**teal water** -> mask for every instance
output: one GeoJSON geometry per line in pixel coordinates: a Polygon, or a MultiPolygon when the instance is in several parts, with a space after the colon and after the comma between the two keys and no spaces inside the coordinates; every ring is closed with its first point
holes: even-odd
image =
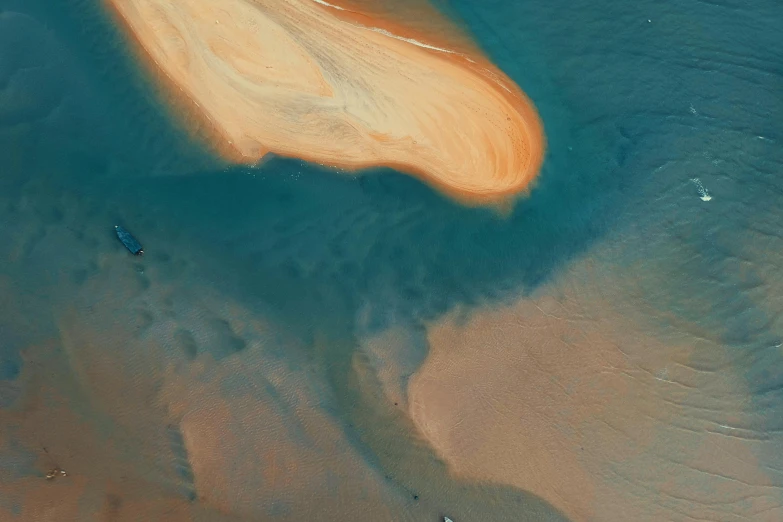
{"type": "MultiPolygon", "coordinates": [[[[782,236],[783,210],[783,51],[780,46],[783,6],[774,1],[661,3],[449,1],[443,9],[464,23],[481,47],[535,102],[545,126],[549,149],[539,182],[505,219],[488,210],[463,208],[413,179],[385,169],[356,176],[340,175],[294,160],[276,158],[252,168],[222,165],[178,129],[135,66],[121,39],[92,0],[0,0],[0,283],[0,406],[13,410],[24,395],[19,379],[25,368],[24,349],[61,337],[63,311],[77,301],[77,318],[111,338],[112,314],[95,312],[110,295],[130,295],[136,309],[168,291],[176,305],[180,290],[204,286],[275,324],[302,354],[288,356],[285,341],[270,342],[276,357],[297,368],[309,360],[321,368],[328,395],[322,407],[345,429],[345,439],[375,469],[389,469],[389,460],[435,459],[426,448],[411,449],[405,457],[392,457],[409,437],[396,421],[378,420],[350,383],[351,358],[362,338],[400,324],[411,331],[413,348],[398,357],[414,370],[428,352],[422,326],[458,306],[478,307],[547,292],[549,283],[589,256],[596,245],[612,245],[618,266],[637,266],[639,298],[650,311],[651,330],[669,331],[685,320],[731,351],[731,369],[748,387],[744,429],[763,442],[755,455],[769,474],[769,501],[780,509],[783,466],[782,236]],[[127,258],[113,236],[113,224],[122,223],[143,242],[147,255],[141,260],[127,258]],[[384,423],[404,441],[397,447],[370,433],[373,423],[384,423]],[[698,178],[714,199],[703,203],[692,178],[698,178]]],[[[253,345],[220,311],[171,342],[193,357],[205,352],[221,362],[253,345]]],[[[489,521],[562,516],[530,495],[504,487],[466,484],[466,494],[489,521]]],[[[35,473],[30,452],[6,445],[0,455],[0,474],[16,478],[35,473]]],[[[449,507],[428,497],[420,512],[401,506],[398,519],[428,520],[449,507]]],[[[392,497],[427,487],[396,469],[392,497]]],[[[129,313],[149,333],[160,318],[151,306],[145,311],[129,313]]]]}

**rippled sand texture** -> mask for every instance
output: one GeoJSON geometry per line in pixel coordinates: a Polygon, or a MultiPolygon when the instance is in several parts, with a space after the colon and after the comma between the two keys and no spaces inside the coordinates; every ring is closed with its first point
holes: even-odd
{"type": "MultiPolygon", "coordinates": [[[[158,286],[156,282],[162,272],[155,268],[135,273],[113,263],[128,256],[119,253],[100,262],[120,269],[91,275],[79,295],[58,320],[59,332],[51,341],[24,349],[25,367],[19,383],[23,393],[15,409],[0,409],[0,451],[5,455],[27,455],[12,467],[19,475],[0,476],[0,520],[248,520],[267,519],[300,521],[327,514],[333,520],[362,520],[369,511],[382,520],[411,520],[401,513],[409,500],[392,491],[346,440],[339,424],[321,408],[330,398],[317,369],[298,355],[296,343],[280,348],[284,333],[226,298],[204,289],[183,292],[179,284],[158,286]],[[69,476],[47,481],[43,475],[55,465],[67,470],[69,476]],[[109,285],[117,292],[102,298],[93,310],[94,294],[109,285]]],[[[19,295],[12,283],[0,280],[1,296],[19,295]]],[[[13,309],[0,297],[0,309],[13,309]]]]}
{"type": "Polygon", "coordinates": [[[411,418],[457,475],[513,485],[540,495],[575,520],[625,521],[630,520],[749,520],[780,521],[780,476],[764,457],[777,451],[756,410],[733,349],[716,342],[714,334],[686,321],[670,330],[651,329],[642,318],[649,313],[627,297],[639,272],[604,276],[605,285],[584,284],[599,275],[582,263],[544,297],[521,299],[511,305],[451,314],[429,327],[430,354],[412,379],[408,388],[411,418]]]}
{"type": "Polygon", "coordinates": [[[525,190],[537,174],[543,157],[544,139],[535,108],[515,84],[476,51],[469,56],[395,25],[350,9],[311,0],[276,1],[266,0],[183,0],[108,0],[157,67],[193,102],[213,132],[217,147],[228,159],[254,163],[269,152],[349,169],[373,166],[390,166],[416,175],[464,202],[494,202],[525,190]]]}

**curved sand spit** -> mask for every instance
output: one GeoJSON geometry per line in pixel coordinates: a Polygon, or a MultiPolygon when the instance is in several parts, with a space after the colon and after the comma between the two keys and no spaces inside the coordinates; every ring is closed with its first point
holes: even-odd
{"type": "Polygon", "coordinates": [[[213,130],[220,153],[234,161],[255,162],[269,152],[350,169],[371,166],[390,166],[416,175],[464,202],[494,202],[524,190],[539,172],[545,146],[542,126],[531,103],[513,82],[478,53],[461,54],[397,26],[351,9],[315,0],[107,0],[163,74],[194,103],[213,130]]]}

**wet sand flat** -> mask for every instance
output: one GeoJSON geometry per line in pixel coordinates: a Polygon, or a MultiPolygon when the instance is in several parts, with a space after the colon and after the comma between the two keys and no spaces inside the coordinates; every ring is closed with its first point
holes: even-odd
{"type": "MultiPolygon", "coordinates": [[[[414,422],[457,476],[508,484],[535,493],[565,512],[573,520],[742,520],[746,513],[757,513],[757,520],[776,521],[780,515],[776,471],[764,465],[763,454],[775,451],[751,407],[751,393],[731,365],[734,356],[728,348],[710,341],[708,332],[651,335],[649,326],[636,320],[634,305],[625,306],[622,292],[584,286],[587,272],[583,264],[545,296],[532,299],[522,298],[509,305],[452,313],[429,326],[428,337],[431,352],[408,385],[409,413],[414,422]]],[[[617,289],[633,283],[633,276],[614,273],[611,280],[617,289]]]]}
{"type": "MultiPolygon", "coordinates": [[[[254,520],[260,516],[276,520],[305,520],[324,512],[339,520],[362,520],[368,511],[383,520],[413,520],[404,509],[405,503],[346,441],[339,423],[320,407],[329,394],[313,369],[292,369],[288,362],[297,350],[295,343],[287,346],[287,361],[275,356],[274,343],[282,337],[272,325],[224,298],[211,302],[210,290],[184,295],[164,284],[147,291],[134,283],[134,273],[114,273],[121,282],[117,296],[105,296],[99,310],[88,312],[90,297],[62,313],[59,337],[24,350],[26,365],[19,382],[25,392],[14,410],[0,409],[0,451],[27,455],[28,476],[1,476],[0,518],[4,520],[254,520]],[[225,353],[213,347],[232,344],[212,335],[224,323],[235,339],[245,338],[246,346],[225,353]],[[43,476],[56,465],[68,474],[48,481],[43,476]],[[197,353],[184,345],[186,327],[197,353]],[[230,317],[230,322],[213,317],[216,310],[230,317]]],[[[84,284],[88,294],[112,280],[99,276],[84,284]]]]}
{"type": "Polygon", "coordinates": [[[495,202],[526,190],[539,171],[544,151],[543,129],[533,106],[519,88],[477,51],[458,52],[393,23],[329,3],[306,0],[279,2],[260,0],[230,0],[216,3],[205,0],[190,0],[175,3],[159,0],[107,1],[156,68],[166,76],[173,89],[192,102],[196,118],[211,128],[216,147],[228,160],[253,163],[269,152],[348,169],[376,166],[390,166],[415,175],[465,202],[495,202]]]}

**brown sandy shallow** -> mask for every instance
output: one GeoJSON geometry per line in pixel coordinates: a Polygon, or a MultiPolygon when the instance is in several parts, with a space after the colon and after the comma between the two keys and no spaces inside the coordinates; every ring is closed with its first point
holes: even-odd
{"type": "MultiPolygon", "coordinates": [[[[454,31],[438,30],[442,37],[423,37],[420,21],[416,30],[378,16],[382,10],[361,10],[355,1],[348,7],[310,0],[226,0],[218,3],[207,0],[105,0],[169,86],[188,99],[197,117],[210,128],[216,148],[230,161],[255,162],[269,152],[347,169],[386,165],[416,175],[465,203],[499,203],[528,188],[540,169],[545,145],[542,127],[533,105],[515,84],[454,31]]],[[[446,25],[431,8],[425,11],[439,29],[446,25]]]]}
{"type": "MultiPolygon", "coordinates": [[[[0,520],[44,521],[194,521],[215,522],[235,520],[365,520],[368,512],[382,520],[414,520],[406,510],[409,499],[392,490],[345,438],[341,425],[321,407],[330,395],[316,369],[299,356],[296,342],[287,343],[284,361],[273,348],[286,334],[224,296],[212,295],[207,288],[193,293],[147,282],[158,277],[154,268],[141,275],[121,263],[85,283],[67,310],[59,313],[57,337],[24,350],[25,365],[18,384],[22,392],[13,409],[0,409],[0,454],[31,457],[17,475],[0,474],[0,520]],[[55,465],[67,470],[69,476],[47,481],[43,475],[55,465]],[[214,348],[235,345],[219,362],[214,348]],[[94,306],[94,296],[107,287],[114,289],[94,306]],[[199,348],[195,350],[182,341],[187,337],[199,348]]],[[[0,281],[0,306],[18,294],[12,283],[0,281]]]]}
{"type": "MultiPolygon", "coordinates": [[[[401,410],[374,407],[403,400],[401,372],[411,372],[422,358],[403,366],[388,360],[384,383],[377,383],[369,371],[359,397],[350,395],[344,379],[333,373],[334,362],[353,353],[353,341],[317,333],[313,341],[291,337],[291,327],[261,303],[236,298],[224,277],[224,260],[215,260],[216,272],[204,267],[211,260],[185,236],[163,229],[143,258],[132,258],[105,229],[105,219],[86,219],[80,211],[69,210],[60,229],[53,226],[43,241],[31,216],[39,211],[33,205],[10,219],[17,233],[6,247],[16,259],[48,259],[54,253],[69,253],[58,258],[57,290],[39,290],[23,277],[0,275],[0,331],[24,357],[21,375],[0,388],[0,401],[14,399],[10,408],[0,406],[0,521],[206,521],[310,520],[411,522],[449,516],[458,521],[470,516],[486,522],[527,521],[564,521],[547,506],[513,488],[488,488],[453,479],[401,410]],[[62,480],[47,481],[43,476],[55,463],[69,472],[62,480]],[[366,396],[372,409],[356,418],[347,411],[366,396]],[[393,450],[380,461],[372,457],[379,445],[364,445],[364,437],[393,450]]],[[[402,330],[377,340],[375,359],[384,362],[383,345],[393,342],[405,354],[405,347],[421,337],[402,330]]]]}
{"type": "MultiPolygon", "coordinates": [[[[779,483],[767,473],[763,455],[776,449],[774,443],[759,429],[746,384],[732,369],[732,354],[695,325],[682,325],[687,334],[649,329],[621,291],[608,290],[625,286],[617,272],[604,281],[603,290],[585,286],[585,280],[602,281],[583,265],[546,297],[526,299],[504,306],[453,313],[428,327],[430,354],[408,384],[409,413],[415,424],[456,475],[516,486],[541,496],[576,521],[741,520],[777,521],[782,515],[779,483]]],[[[632,287],[635,273],[624,282],[632,287]]]]}

